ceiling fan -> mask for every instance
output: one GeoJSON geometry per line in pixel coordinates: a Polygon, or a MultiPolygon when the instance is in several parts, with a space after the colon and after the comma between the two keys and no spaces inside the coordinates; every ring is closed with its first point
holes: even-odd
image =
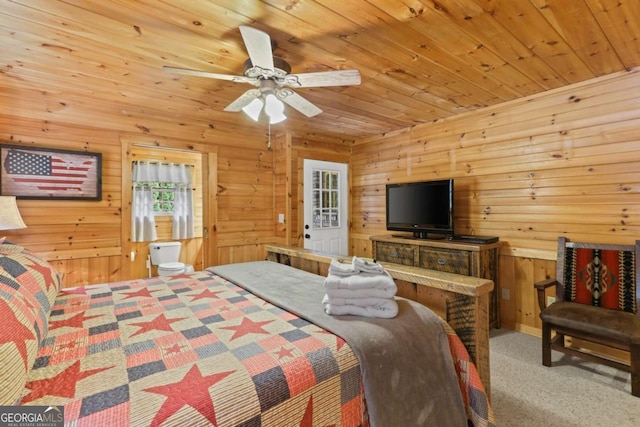
{"type": "Polygon", "coordinates": [[[268,34],[260,30],[246,26],[239,26],[240,31],[250,59],[244,62],[244,75],[239,76],[165,66],[164,70],[169,72],[224,80],[242,83],[247,83],[257,87],[248,90],[227,106],[223,110],[234,112],[243,111],[257,122],[264,105],[264,110],[270,119],[270,124],[279,123],[287,117],[283,115],[284,106],[282,101],[308,117],[313,117],[323,111],[318,107],[292,90],[291,88],[342,86],[359,85],[361,81],[360,72],[356,69],[294,74],[290,74],[291,67],[284,59],[274,56],[272,50],[275,46],[268,34]]]}

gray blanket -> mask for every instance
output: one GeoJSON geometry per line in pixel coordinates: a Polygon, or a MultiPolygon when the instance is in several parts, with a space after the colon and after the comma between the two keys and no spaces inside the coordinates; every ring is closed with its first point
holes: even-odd
{"type": "Polygon", "coordinates": [[[438,316],[427,308],[415,302],[397,297],[400,312],[395,319],[368,318],[353,316],[333,316],[327,315],[321,302],[324,295],[324,277],[270,261],[258,261],[211,267],[207,269],[246,289],[257,296],[293,313],[343,338],[353,350],[359,360],[364,383],[365,398],[372,427],[411,426],[467,426],[467,418],[445,331],[438,316]]]}

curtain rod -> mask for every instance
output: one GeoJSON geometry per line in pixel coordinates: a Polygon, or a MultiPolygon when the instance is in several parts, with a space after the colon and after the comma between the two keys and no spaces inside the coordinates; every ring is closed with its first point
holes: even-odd
{"type": "Polygon", "coordinates": [[[186,164],[174,162],[162,162],[158,161],[142,160],[133,160],[132,162],[133,164],[137,164],[139,162],[145,162],[151,164],[168,165],[166,166],[177,165],[185,165],[191,167],[195,167],[195,165],[190,164],[186,164]]]}

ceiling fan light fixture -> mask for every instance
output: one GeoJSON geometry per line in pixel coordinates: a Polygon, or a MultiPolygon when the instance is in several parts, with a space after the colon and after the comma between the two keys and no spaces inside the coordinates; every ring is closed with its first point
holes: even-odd
{"type": "Polygon", "coordinates": [[[252,101],[246,106],[241,109],[246,114],[252,119],[257,122],[259,118],[261,111],[263,107],[263,102],[260,98],[256,98],[252,101]]]}
{"type": "Polygon", "coordinates": [[[269,116],[270,120],[270,124],[275,124],[279,123],[283,121],[287,118],[284,114],[284,104],[273,94],[267,94],[265,101],[265,113],[269,116]]]}
{"type": "Polygon", "coordinates": [[[279,115],[271,116],[270,115],[270,119],[269,123],[272,124],[277,124],[283,122],[288,117],[281,113],[279,115]]]}

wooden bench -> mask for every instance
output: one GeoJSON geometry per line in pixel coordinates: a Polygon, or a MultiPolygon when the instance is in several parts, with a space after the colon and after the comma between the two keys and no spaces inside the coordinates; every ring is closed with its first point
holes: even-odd
{"type": "Polygon", "coordinates": [[[551,349],[587,360],[630,372],[632,395],[640,397],[640,320],[638,306],[640,298],[638,281],[640,276],[636,273],[639,267],[640,240],[634,245],[611,245],[570,242],[562,236],[558,240],[558,253],[556,277],[535,283],[542,322],[542,364],[551,367],[551,349]],[[584,349],[568,345],[566,336],[629,352],[630,364],[626,364],[584,349]],[[546,288],[556,287],[556,302],[546,307],[546,288]]]}

